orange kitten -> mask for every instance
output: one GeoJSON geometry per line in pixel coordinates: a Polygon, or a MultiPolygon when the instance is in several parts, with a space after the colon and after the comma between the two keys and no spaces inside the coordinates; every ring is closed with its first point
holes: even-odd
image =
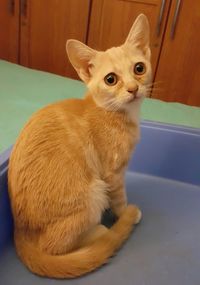
{"type": "Polygon", "coordinates": [[[139,139],[139,115],[141,102],[148,91],[147,87],[151,79],[150,51],[149,46],[149,25],[146,17],[141,14],[136,20],[125,42],[122,46],[110,49],[104,52],[98,52],[75,40],[69,40],[66,47],[69,59],[81,78],[87,85],[89,91],[83,100],[78,99],[66,100],[47,106],[33,115],[22,131],[13,149],[9,165],[9,190],[15,227],[14,237],[18,255],[31,271],[40,275],[58,278],[71,278],[85,274],[95,269],[106,262],[129,236],[134,225],[138,223],[141,217],[141,212],[136,206],[127,204],[124,182],[124,175],[127,164],[134,148],[139,139]],[[109,229],[100,224],[102,214],[109,206],[120,219],[109,229]]]}

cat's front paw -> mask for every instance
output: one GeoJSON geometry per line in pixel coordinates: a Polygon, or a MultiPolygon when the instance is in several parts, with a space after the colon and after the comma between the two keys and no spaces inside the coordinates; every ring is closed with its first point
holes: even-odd
{"type": "Polygon", "coordinates": [[[142,213],[140,209],[135,205],[131,204],[129,204],[126,209],[126,210],[128,213],[129,217],[133,219],[134,220],[134,224],[138,224],[140,221],[142,217],[142,213]]]}

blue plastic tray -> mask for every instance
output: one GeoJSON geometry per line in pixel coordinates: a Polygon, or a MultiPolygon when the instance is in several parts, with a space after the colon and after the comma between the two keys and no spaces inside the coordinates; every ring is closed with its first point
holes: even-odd
{"type": "Polygon", "coordinates": [[[86,276],[73,280],[56,280],[38,277],[29,272],[16,256],[12,240],[12,221],[7,193],[7,168],[10,149],[0,156],[0,281],[1,285],[62,284],[90,285],[111,284],[119,285],[123,284],[134,285],[200,285],[200,179],[200,130],[147,122],[143,122],[141,128],[141,140],[130,163],[126,178],[127,190],[129,202],[138,204],[143,212],[143,219],[130,238],[116,256],[110,260],[109,264],[86,276]]]}

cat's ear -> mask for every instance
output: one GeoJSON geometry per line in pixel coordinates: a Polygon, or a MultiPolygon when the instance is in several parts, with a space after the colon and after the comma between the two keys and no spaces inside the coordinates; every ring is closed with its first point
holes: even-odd
{"type": "Polygon", "coordinates": [[[140,14],[136,19],[131,29],[125,42],[125,44],[137,46],[138,48],[142,49],[142,50],[145,54],[150,52],[149,47],[150,30],[149,23],[147,18],[144,14],[140,14]]]}
{"type": "Polygon", "coordinates": [[[70,39],[72,40],[68,40],[66,44],[66,49],[68,57],[71,63],[77,72],[80,78],[86,83],[88,83],[91,77],[91,75],[90,70],[91,66],[90,62],[95,55],[96,53],[96,51],[90,48],[86,45],[80,42],[81,41],[74,40],[70,39]]]}

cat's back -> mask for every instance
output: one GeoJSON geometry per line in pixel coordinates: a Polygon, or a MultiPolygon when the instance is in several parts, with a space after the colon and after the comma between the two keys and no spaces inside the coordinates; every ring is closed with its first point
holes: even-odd
{"type": "Polygon", "coordinates": [[[39,110],[32,115],[25,126],[23,130],[27,129],[30,125],[37,124],[38,122],[39,121],[45,123],[50,123],[53,121],[52,118],[61,121],[66,118],[73,116],[74,118],[76,117],[78,118],[82,116],[86,108],[85,103],[83,99],[64,99],[66,100],[59,101],[48,105],[39,110]]]}
{"type": "Polygon", "coordinates": [[[64,129],[70,128],[71,122],[78,122],[82,116],[85,110],[85,105],[83,100],[79,99],[68,99],[62,101],[51,104],[41,109],[33,114],[25,125],[21,131],[14,147],[15,150],[19,145],[26,144],[30,145],[31,144],[38,143],[42,141],[44,142],[44,138],[48,142],[55,134],[64,129]]]}
{"type": "Polygon", "coordinates": [[[78,99],[68,99],[47,106],[41,109],[34,114],[33,114],[20,133],[14,146],[10,157],[9,166],[9,177],[15,173],[18,177],[18,173],[23,169],[35,166],[37,169],[41,163],[46,163],[54,158],[58,160],[60,155],[71,148],[75,148],[74,141],[76,139],[81,143],[80,137],[84,130],[82,120],[83,113],[85,112],[85,105],[84,100],[78,99]]]}

